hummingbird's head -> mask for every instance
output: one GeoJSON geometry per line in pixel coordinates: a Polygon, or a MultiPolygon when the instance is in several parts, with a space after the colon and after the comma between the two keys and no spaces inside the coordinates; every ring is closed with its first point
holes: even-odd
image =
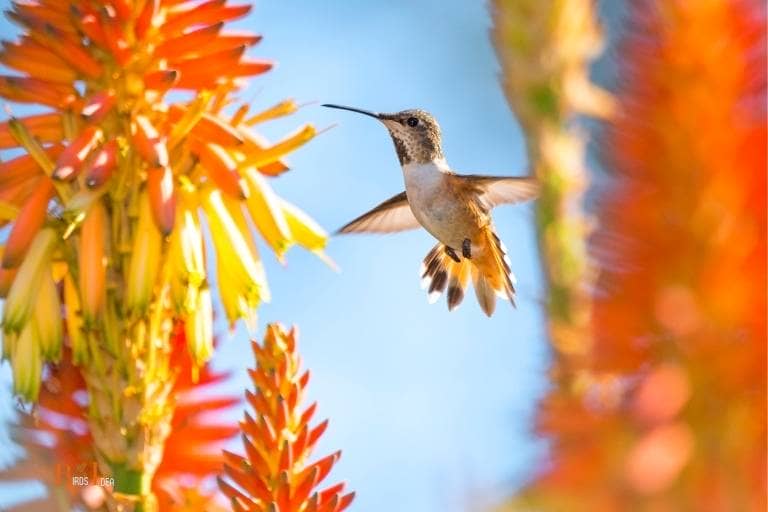
{"type": "Polygon", "coordinates": [[[412,109],[390,114],[379,114],[379,118],[389,131],[394,143],[401,165],[409,163],[427,163],[434,160],[443,158],[440,128],[436,120],[426,110],[412,109]]]}
{"type": "Polygon", "coordinates": [[[444,158],[441,146],[441,136],[439,124],[427,111],[416,109],[406,110],[395,113],[377,113],[350,107],[329,104],[325,104],[326,107],[348,110],[376,118],[384,124],[390,133],[401,165],[412,163],[427,163],[431,161],[444,158]]]}

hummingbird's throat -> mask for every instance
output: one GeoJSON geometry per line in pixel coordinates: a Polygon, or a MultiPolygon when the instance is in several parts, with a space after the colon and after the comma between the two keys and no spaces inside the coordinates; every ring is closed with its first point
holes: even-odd
{"type": "Polygon", "coordinates": [[[406,132],[404,133],[399,130],[390,128],[390,133],[393,141],[400,165],[402,166],[412,163],[426,163],[444,158],[440,145],[439,137],[432,137],[429,132],[415,134],[406,132]]]}
{"type": "Polygon", "coordinates": [[[408,154],[407,146],[405,144],[401,139],[394,135],[393,134],[392,138],[400,165],[403,166],[412,162],[408,154]]]}

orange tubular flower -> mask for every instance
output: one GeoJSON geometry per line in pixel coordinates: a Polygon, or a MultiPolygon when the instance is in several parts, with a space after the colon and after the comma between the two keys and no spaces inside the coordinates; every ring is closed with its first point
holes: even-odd
{"type": "Polygon", "coordinates": [[[306,462],[312,450],[327,426],[327,420],[311,427],[311,420],[316,408],[315,403],[300,412],[300,407],[309,378],[309,371],[301,372],[296,345],[296,330],[286,331],[281,325],[271,324],[267,328],[263,345],[251,342],[257,365],[249,374],[255,387],[255,392],[246,391],[246,398],[254,413],[254,417],[246,412],[242,424],[245,457],[226,451],[224,471],[227,480],[219,479],[219,487],[230,500],[233,510],[259,512],[339,512],[347,508],[354,498],[354,493],[343,494],[344,484],[340,483],[319,491],[315,489],[328,474],[339,457],[339,451],[310,464],[306,462]]]}

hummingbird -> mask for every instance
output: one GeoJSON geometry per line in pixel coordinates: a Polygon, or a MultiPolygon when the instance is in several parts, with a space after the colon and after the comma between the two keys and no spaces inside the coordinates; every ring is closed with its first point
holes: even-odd
{"type": "Polygon", "coordinates": [[[478,303],[489,318],[495,311],[497,296],[515,305],[515,277],[511,270],[506,248],[496,232],[491,214],[496,205],[518,203],[535,198],[538,194],[538,184],[534,178],[528,177],[473,175],[458,174],[450,168],[443,153],[440,127],[434,117],[424,110],[412,109],[394,113],[379,113],[341,105],[324,103],[324,107],[346,110],[372,117],[383,123],[391,136],[404,177],[405,190],[356,218],[339,229],[337,234],[356,233],[390,233],[419,228],[425,228],[438,242],[425,257],[421,266],[422,287],[427,289],[429,303],[435,303],[447,288],[447,308],[453,311],[462,301],[471,278],[478,303]]]}

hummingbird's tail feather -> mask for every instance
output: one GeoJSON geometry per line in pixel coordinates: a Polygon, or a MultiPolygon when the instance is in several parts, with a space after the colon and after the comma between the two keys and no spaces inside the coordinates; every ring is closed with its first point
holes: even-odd
{"type": "Polygon", "coordinates": [[[487,316],[491,317],[495,310],[496,302],[496,295],[488,280],[485,276],[478,271],[477,267],[473,267],[472,272],[473,284],[477,300],[481,308],[487,316]]]}
{"type": "Polygon", "coordinates": [[[427,288],[429,304],[436,302],[442,293],[447,290],[448,311],[455,309],[463,300],[468,283],[471,276],[479,305],[489,318],[495,310],[497,296],[510,301],[514,307],[515,288],[514,288],[515,278],[511,271],[505,247],[491,227],[485,227],[472,242],[471,258],[459,257],[455,251],[449,251],[444,244],[439,243],[427,254],[421,266],[422,288],[427,288]]]}
{"type": "Polygon", "coordinates": [[[467,259],[462,259],[458,262],[451,258],[443,244],[439,243],[426,255],[421,269],[422,287],[428,289],[428,303],[435,303],[447,287],[447,299],[449,311],[455,309],[463,300],[465,290],[469,280],[471,265],[467,259]]]}
{"type": "Polygon", "coordinates": [[[511,271],[509,259],[504,245],[491,226],[482,230],[475,245],[478,247],[477,254],[473,259],[473,283],[478,301],[482,309],[488,316],[492,315],[495,309],[496,297],[508,300],[515,306],[515,276],[511,271]]]}

